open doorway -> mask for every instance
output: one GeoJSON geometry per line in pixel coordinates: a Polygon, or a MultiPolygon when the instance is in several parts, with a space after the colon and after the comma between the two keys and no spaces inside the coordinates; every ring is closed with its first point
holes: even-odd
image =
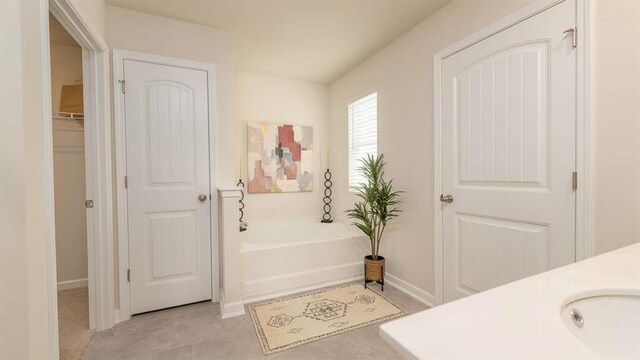
{"type": "Polygon", "coordinates": [[[87,220],[85,203],[86,195],[85,142],[82,48],[55,18],[49,15],[51,81],[53,152],[56,250],[56,266],[58,294],[58,323],[60,359],[80,359],[94,332],[90,330],[89,311],[87,220]]]}

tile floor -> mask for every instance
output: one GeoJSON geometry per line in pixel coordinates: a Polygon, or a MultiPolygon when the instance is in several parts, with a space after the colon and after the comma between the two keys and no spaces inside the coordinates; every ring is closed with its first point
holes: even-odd
{"type": "MultiPolygon", "coordinates": [[[[401,355],[388,345],[378,334],[379,323],[283,351],[265,357],[262,352],[249,314],[239,317],[220,320],[219,305],[206,302],[135,316],[129,321],[117,325],[113,328],[96,334],[86,350],[83,358],[87,360],[98,360],[169,359],[173,360],[190,359],[242,360],[259,359],[279,360],[284,359],[309,360],[318,359],[400,359],[401,355]]],[[[426,309],[426,306],[388,285],[382,294],[410,313],[426,309]]],[[[379,290],[378,286],[373,286],[373,290],[379,290]]]]}

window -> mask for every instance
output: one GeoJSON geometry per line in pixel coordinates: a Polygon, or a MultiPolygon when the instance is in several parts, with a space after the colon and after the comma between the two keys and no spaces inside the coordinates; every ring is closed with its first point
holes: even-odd
{"type": "Polygon", "coordinates": [[[366,158],[367,154],[371,154],[377,157],[377,93],[374,92],[349,104],[348,109],[349,137],[349,190],[353,191],[358,188],[365,180],[359,170],[361,163],[360,159],[366,158]]]}

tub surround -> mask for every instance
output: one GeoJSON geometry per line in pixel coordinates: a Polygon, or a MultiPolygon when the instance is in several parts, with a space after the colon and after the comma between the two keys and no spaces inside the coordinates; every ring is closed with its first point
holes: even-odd
{"type": "Polygon", "coordinates": [[[428,310],[382,325],[380,329],[381,336],[410,359],[459,358],[601,358],[603,354],[597,354],[582,343],[569,330],[563,321],[561,314],[564,306],[578,299],[605,294],[640,294],[640,243],[534,276],[428,310]]]}
{"type": "MultiPolygon", "coordinates": [[[[277,220],[265,220],[252,222],[246,231],[240,233],[240,244],[238,257],[242,259],[242,299],[245,304],[349,282],[363,282],[363,258],[370,251],[366,237],[344,217],[339,217],[332,223],[321,223],[318,216],[300,218],[289,218],[277,220]]],[[[424,291],[387,271],[385,275],[385,283],[410,296],[425,305],[432,307],[435,302],[433,295],[424,291]]]]}
{"type": "MultiPolygon", "coordinates": [[[[241,285],[242,269],[242,260],[240,248],[238,220],[239,218],[239,211],[238,202],[241,196],[241,192],[240,188],[218,188],[218,217],[219,239],[219,251],[216,247],[212,247],[214,252],[212,256],[217,257],[219,252],[220,268],[219,280],[220,292],[219,297],[220,311],[222,319],[244,315],[244,306],[242,300],[242,289],[241,285]]],[[[214,276],[214,290],[218,284],[215,283],[216,276],[214,276]]]]}
{"type": "Polygon", "coordinates": [[[318,221],[319,216],[306,218],[260,221],[252,222],[248,229],[240,234],[242,258],[243,298],[244,303],[253,302],[342,283],[361,280],[363,271],[362,258],[366,252],[366,243],[362,238],[362,234],[354,227],[345,222],[338,221],[330,224],[323,224],[318,221]]]}

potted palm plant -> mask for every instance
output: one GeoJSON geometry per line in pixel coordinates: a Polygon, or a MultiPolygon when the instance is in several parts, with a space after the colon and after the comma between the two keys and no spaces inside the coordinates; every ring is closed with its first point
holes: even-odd
{"type": "Polygon", "coordinates": [[[354,220],[353,224],[369,238],[371,254],[364,257],[365,279],[365,289],[368,282],[375,282],[380,284],[384,290],[385,258],[379,255],[379,248],[384,232],[389,221],[398,216],[401,211],[396,207],[399,203],[399,197],[402,191],[393,191],[392,180],[388,181],[384,180],[384,154],[377,156],[369,155],[365,158],[360,160],[362,165],[359,169],[366,179],[357,190],[358,201],[354,203],[354,208],[346,211],[347,217],[354,220]]]}

